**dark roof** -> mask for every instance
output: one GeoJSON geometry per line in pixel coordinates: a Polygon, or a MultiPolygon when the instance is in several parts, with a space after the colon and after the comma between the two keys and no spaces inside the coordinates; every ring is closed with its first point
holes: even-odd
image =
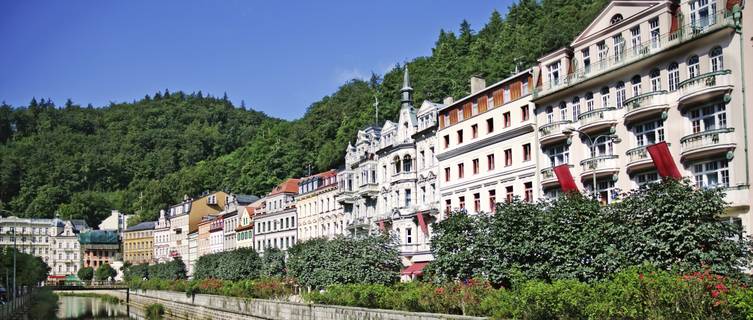
{"type": "Polygon", "coordinates": [[[92,231],[81,232],[78,237],[81,244],[118,244],[119,242],[118,235],[117,231],[107,230],[90,230],[92,231]]]}
{"type": "Polygon", "coordinates": [[[241,204],[250,204],[260,199],[258,198],[260,197],[253,195],[249,195],[239,194],[235,196],[238,203],[241,204]]]}
{"type": "Polygon", "coordinates": [[[71,220],[70,220],[73,225],[75,229],[80,231],[86,229],[90,228],[89,227],[85,221],[86,220],[80,219],[73,219],[71,220]]]}
{"type": "Polygon", "coordinates": [[[135,231],[147,230],[151,230],[155,228],[155,221],[145,221],[147,222],[142,222],[136,225],[129,227],[125,230],[126,232],[135,231]]]}

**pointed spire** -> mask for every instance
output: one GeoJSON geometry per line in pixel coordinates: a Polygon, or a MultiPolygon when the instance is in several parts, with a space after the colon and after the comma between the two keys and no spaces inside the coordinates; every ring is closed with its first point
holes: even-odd
{"type": "Polygon", "coordinates": [[[408,69],[408,65],[406,63],[404,70],[404,77],[403,86],[401,89],[401,103],[402,107],[409,107],[412,102],[412,93],[413,89],[410,85],[410,82],[408,69]]]}

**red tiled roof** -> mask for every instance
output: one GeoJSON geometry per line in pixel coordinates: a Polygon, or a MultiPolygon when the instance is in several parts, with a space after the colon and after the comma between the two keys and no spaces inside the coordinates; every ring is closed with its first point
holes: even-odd
{"type": "Polygon", "coordinates": [[[298,193],[298,184],[300,180],[301,179],[290,178],[292,179],[288,179],[277,186],[275,187],[269,195],[274,195],[282,193],[298,193]]]}
{"type": "Polygon", "coordinates": [[[409,266],[403,270],[401,272],[402,275],[421,275],[423,274],[423,270],[428,264],[428,262],[416,262],[409,266]]]}

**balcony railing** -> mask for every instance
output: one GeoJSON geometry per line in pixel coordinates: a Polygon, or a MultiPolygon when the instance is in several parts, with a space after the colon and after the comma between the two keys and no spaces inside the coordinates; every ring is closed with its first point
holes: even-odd
{"type": "Polygon", "coordinates": [[[595,170],[609,169],[618,168],[617,160],[619,156],[615,155],[602,155],[604,156],[599,156],[582,160],[580,163],[582,171],[582,173],[586,173],[595,170]]]}
{"type": "Polygon", "coordinates": [[[710,130],[697,133],[686,136],[681,139],[681,147],[682,153],[684,153],[698,149],[718,145],[735,144],[734,128],[719,128],[721,129],[710,130]]]}
{"type": "Polygon", "coordinates": [[[581,126],[585,126],[597,122],[607,120],[615,120],[614,114],[611,112],[617,109],[613,107],[607,107],[605,108],[601,108],[581,113],[578,117],[581,126]]]}
{"type": "Polygon", "coordinates": [[[567,125],[573,123],[569,120],[560,120],[562,121],[557,121],[540,126],[539,130],[542,138],[550,135],[563,133],[561,132],[567,125]]]}
{"type": "Polygon", "coordinates": [[[533,94],[534,99],[545,95],[560,89],[573,85],[644,58],[667,50],[675,46],[692,40],[703,35],[728,26],[735,26],[731,11],[723,10],[716,13],[705,21],[709,24],[702,27],[699,27],[691,23],[683,26],[677,30],[663,35],[656,39],[651,39],[636,46],[631,47],[627,47],[619,53],[611,55],[586,67],[581,68],[570,74],[555,81],[544,79],[544,84],[534,89],[533,94]]]}
{"type": "Polygon", "coordinates": [[[626,155],[628,158],[628,163],[632,163],[648,159],[650,158],[650,156],[646,148],[646,146],[638,146],[640,147],[633,148],[627,151],[626,150],[626,155]]]}
{"type": "Polygon", "coordinates": [[[709,88],[731,85],[730,76],[731,70],[720,70],[702,74],[692,78],[690,78],[679,83],[679,89],[681,100],[689,95],[709,88]]]}
{"type": "Polygon", "coordinates": [[[634,97],[625,100],[623,104],[626,108],[628,113],[650,106],[661,105],[666,103],[666,94],[669,92],[665,90],[661,90],[659,91],[655,91],[644,93],[634,97]]]}

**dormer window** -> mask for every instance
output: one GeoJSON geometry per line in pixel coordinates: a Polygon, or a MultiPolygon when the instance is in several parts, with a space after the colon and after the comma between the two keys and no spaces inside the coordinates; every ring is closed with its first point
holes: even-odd
{"type": "Polygon", "coordinates": [[[615,14],[610,20],[610,25],[613,25],[618,23],[622,21],[623,20],[623,16],[620,14],[615,14]]]}

